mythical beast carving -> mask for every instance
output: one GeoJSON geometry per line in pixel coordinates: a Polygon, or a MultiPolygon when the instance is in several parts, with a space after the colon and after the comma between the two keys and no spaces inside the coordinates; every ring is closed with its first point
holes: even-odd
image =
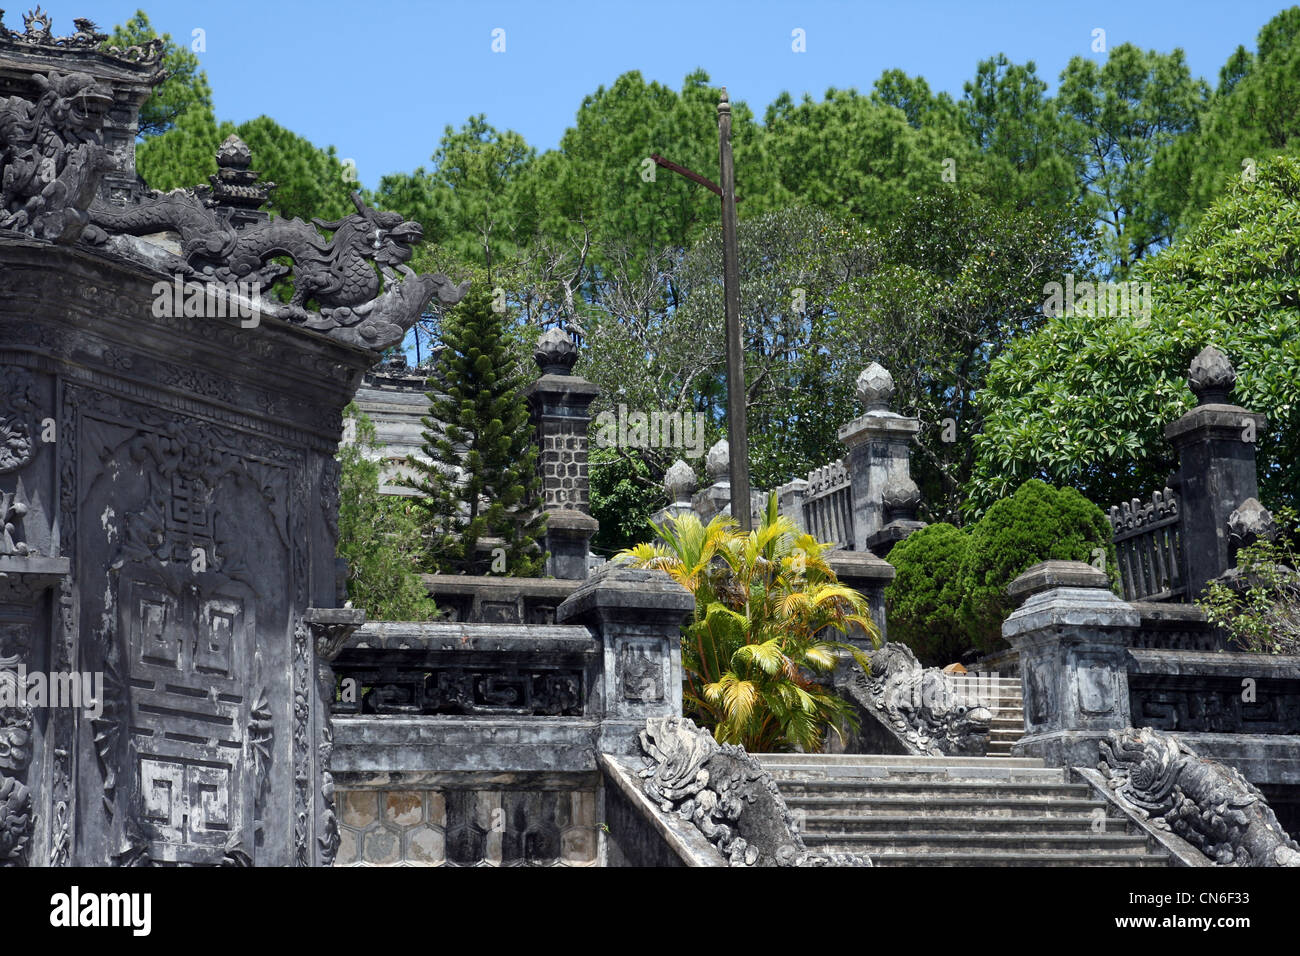
{"type": "Polygon", "coordinates": [[[111,234],[139,236],[168,231],[180,235],[180,271],[189,279],[226,285],[244,282],[267,290],[277,280],[291,276],[294,289],[288,305],[268,309],[272,314],[347,342],[378,350],[399,342],[435,294],[442,304],[453,304],[466,294],[468,283],[457,287],[441,274],[416,275],[405,263],[412,257],[412,245],[423,238],[422,226],[395,213],[373,209],[353,193],[356,212],[335,221],[276,218],[237,229],[227,211],[211,207],[192,191],[178,190],[167,193],[154,192],[122,207],[100,200],[90,208],[94,228],[87,231],[88,242],[107,244],[111,234]],[[274,261],[275,257],[291,257],[293,269],[274,261]],[[324,239],[317,228],[334,231],[331,239],[324,239]],[[318,304],[319,311],[308,310],[311,302],[318,304]]]}
{"type": "Polygon", "coordinates": [[[1100,769],[1117,796],[1155,824],[1190,842],[1219,865],[1300,867],[1300,847],[1284,832],[1260,791],[1235,769],[1199,755],[1175,737],[1149,728],[1112,731],[1100,745],[1100,769]]]}
{"type": "Polygon", "coordinates": [[[890,642],[867,654],[871,668],[869,675],[855,667],[845,687],[846,692],[861,705],[873,711],[898,734],[913,752],[924,755],[984,755],[987,751],[993,713],[979,702],[954,692],[952,684],[938,668],[922,668],[911,649],[903,644],[890,642]]]}
{"type": "Polygon", "coordinates": [[[717,743],[709,732],[685,717],[650,718],[639,739],[648,764],[642,772],[643,790],[665,813],[674,812],[693,823],[734,866],[871,866],[870,858],[861,854],[821,854],[808,851],[794,824],[794,820],[773,779],[743,747],[717,743]]]}
{"type": "Polygon", "coordinates": [[[101,141],[102,122],[112,102],[111,94],[86,73],[31,75],[40,92],[35,102],[19,96],[0,97],[0,227],[59,243],[75,243],[89,222],[87,210],[93,200],[101,177],[111,163],[101,141]]]}

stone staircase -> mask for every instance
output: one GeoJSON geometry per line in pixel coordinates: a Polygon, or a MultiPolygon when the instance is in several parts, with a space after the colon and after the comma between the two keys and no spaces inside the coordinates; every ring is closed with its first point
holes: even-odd
{"type": "Polygon", "coordinates": [[[961,758],[909,756],[762,754],[755,756],[773,775],[809,847],[868,853],[877,866],[1168,866],[1169,854],[1092,793],[1088,784],[1068,782],[1065,770],[1046,768],[1041,760],[1006,756],[961,758]]]}
{"type": "Polygon", "coordinates": [[[947,675],[947,679],[956,694],[963,699],[981,704],[993,712],[994,718],[991,726],[988,757],[1010,757],[1012,745],[1024,735],[1024,719],[1021,681],[1019,677],[998,677],[987,675],[947,675]]]}

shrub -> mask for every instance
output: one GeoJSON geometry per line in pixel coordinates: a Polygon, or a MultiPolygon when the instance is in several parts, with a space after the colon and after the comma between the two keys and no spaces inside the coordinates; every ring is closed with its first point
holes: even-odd
{"type": "Polygon", "coordinates": [[[682,638],[683,712],[710,730],[719,742],[740,744],[753,754],[793,749],[819,753],[828,730],[857,725],[852,707],[819,681],[833,672],[839,651],[851,654],[865,670],[870,667],[865,657],[851,645],[830,639],[832,633],[859,627],[878,642],[865,597],[840,583],[825,559],[830,546],[801,531],[777,511],[775,495],[770,497],[760,526],[747,533],[738,530],[732,518],[717,516],[706,526],[690,513],[653,527],[661,541],[639,544],[615,558],[636,567],[660,568],[695,595],[696,608],[682,638]]]}
{"type": "Polygon", "coordinates": [[[1010,497],[997,501],[971,529],[970,546],[962,572],[964,595],[959,616],[975,647],[988,652],[1002,647],[1001,626],[1012,607],[1005,588],[1014,578],[1031,566],[1045,560],[1093,561],[1096,548],[1105,549],[1105,565],[1114,587],[1118,580],[1110,525],[1100,508],[1072,487],[1057,489],[1037,479],[1029,479],[1010,497]]]}
{"type": "Polygon", "coordinates": [[[972,538],[968,532],[946,523],[936,523],[911,534],[890,551],[889,560],[896,570],[896,576],[885,592],[890,639],[908,645],[926,666],[942,666],[957,660],[972,646],[966,628],[958,615],[965,591],[962,577],[972,538]]]}
{"type": "Polygon", "coordinates": [[[421,621],[435,619],[438,609],[424,587],[416,569],[422,546],[415,507],[410,498],[379,493],[380,464],[368,455],[374,450],[376,439],[375,427],[353,402],[343,412],[356,423],[356,441],[340,447],[337,456],[340,463],[339,510],[337,555],[348,562],[347,593],[354,606],[365,610],[370,620],[421,621]]]}

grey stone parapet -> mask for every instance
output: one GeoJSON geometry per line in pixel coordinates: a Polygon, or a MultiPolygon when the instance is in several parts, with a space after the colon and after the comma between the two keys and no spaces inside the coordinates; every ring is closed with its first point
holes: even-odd
{"type": "Polygon", "coordinates": [[[599,569],[556,610],[558,624],[583,624],[600,639],[604,653],[601,678],[604,706],[600,748],[607,753],[635,754],[638,735],[647,718],[682,714],[681,626],[695,608],[695,597],[662,571],[608,564],[599,569]]]}
{"type": "Polygon", "coordinates": [[[1139,612],[1109,590],[1106,575],[1084,562],[1053,562],[1032,566],[1010,584],[1007,592],[1024,600],[1003,624],[1002,633],[1019,655],[1024,706],[1026,735],[1012,747],[1012,755],[1040,757],[1053,766],[1094,766],[1100,744],[1109,730],[1126,728],[1131,724],[1127,678],[1127,649],[1131,633],[1141,624],[1139,612]]]}

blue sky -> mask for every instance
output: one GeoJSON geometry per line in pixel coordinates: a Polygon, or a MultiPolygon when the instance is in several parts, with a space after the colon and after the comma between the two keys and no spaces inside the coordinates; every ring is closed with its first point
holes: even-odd
{"type": "MultiPolygon", "coordinates": [[[[1220,66],[1239,43],[1253,50],[1259,28],[1288,4],[1251,0],[1086,2],[833,2],[631,0],[627,2],[548,0],[488,0],[481,2],[227,0],[203,3],[174,0],[48,0],[57,34],[72,33],[72,17],[85,15],[106,29],[144,8],[157,28],[188,44],[196,28],[205,31],[206,50],[199,55],[213,88],[218,118],[241,122],[263,113],[319,145],[334,144],[342,158],[353,158],[363,184],[373,188],[381,175],[426,164],[445,127],[482,111],[497,128],[514,128],[539,150],[556,146],[585,95],[630,69],[676,88],[691,70],[700,66],[758,114],[783,90],[820,97],[829,86],[868,88],[885,68],[923,75],[933,88],[958,96],[979,60],[1003,51],[1016,62],[1032,59],[1051,86],[1074,54],[1105,59],[1092,51],[1093,29],[1103,28],[1108,46],[1129,42],[1163,51],[1182,47],[1193,72],[1215,83],[1220,66]],[[805,31],[806,53],[791,51],[794,29],[805,31]],[[505,30],[505,52],[492,52],[493,30],[505,30]]],[[[5,15],[8,27],[22,26],[17,6],[5,15]]]]}

